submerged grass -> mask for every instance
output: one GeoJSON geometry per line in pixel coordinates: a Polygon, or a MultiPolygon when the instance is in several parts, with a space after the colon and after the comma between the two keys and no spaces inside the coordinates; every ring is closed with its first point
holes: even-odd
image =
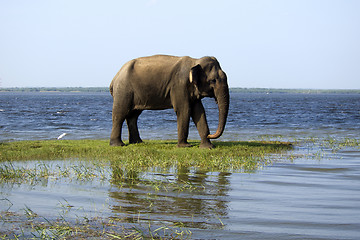
{"type": "Polygon", "coordinates": [[[84,159],[88,159],[102,161],[109,161],[113,164],[117,164],[130,169],[165,168],[177,166],[202,168],[214,171],[225,171],[242,169],[247,170],[255,169],[260,165],[266,162],[265,157],[270,154],[288,150],[292,147],[290,143],[286,142],[267,141],[227,142],[215,142],[216,148],[211,150],[198,148],[199,142],[194,140],[190,142],[195,147],[187,148],[177,148],[176,141],[146,141],[146,143],[130,145],[123,147],[110,147],[107,140],[43,140],[41,141],[24,141],[0,143],[0,161],[6,162],[17,160],[35,160],[84,159]]]}
{"type": "MultiPolygon", "coordinates": [[[[58,213],[58,218],[49,219],[38,214],[28,207],[26,205],[22,213],[11,212],[11,211],[0,212],[0,222],[5,228],[0,230],[0,239],[189,239],[191,235],[191,231],[175,224],[166,225],[160,226],[154,225],[150,222],[141,224],[136,224],[124,226],[124,221],[120,218],[105,218],[98,216],[89,218],[87,217],[77,217],[74,219],[68,216],[70,210],[65,209],[58,213]]],[[[66,205],[62,208],[68,208],[66,205]]]]}
{"type": "MultiPolygon", "coordinates": [[[[94,178],[111,181],[112,183],[125,189],[138,185],[149,191],[146,199],[149,203],[148,209],[156,203],[157,191],[163,196],[164,192],[183,192],[187,194],[211,187],[210,185],[204,185],[182,180],[182,168],[200,168],[206,171],[252,171],[267,163],[272,155],[285,152],[293,147],[290,143],[277,141],[215,142],[216,148],[211,150],[198,148],[199,141],[192,141],[193,148],[176,148],[176,141],[148,141],[142,144],[130,145],[123,147],[110,147],[107,140],[63,140],[59,141],[28,141],[0,143],[0,182],[8,182],[12,179],[17,183],[24,181],[40,181],[47,178],[62,179],[90,180],[94,178]],[[62,160],[60,159],[91,160],[88,164],[74,164],[53,167],[49,164],[39,163],[30,169],[24,165],[13,163],[13,161],[36,160],[62,160]],[[140,172],[153,168],[170,168],[177,167],[177,177],[168,176],[152,178],[151,176],[141,177],[140,172]]],[[[58,218],[47,219],[39,215],[25,205],[23,214],[16,213],[9,211],[12,203],[4,197],[0,202],[9,205],[9,209],[0,213],[0,225],[8,227],[0,230],[0,239],[18,239],[22,238],[43,239],[65,239],[72,238],[83,239],[90,238],[113,239],[186,239],[191,238],[191,232],[180,223],[156,225],[149,220],[148,226],[139,216],[137,224],[129,225],[125,219],[93,217],[93,218],[79,217],[74,221],[72,217],[67,218],[66,214],[71,211],[72,207],[68,202],[61,204],[62,212],[58,218]]],[[[328,138],[324,140],[312,139],[306,140],[310,142],[320,142],[322,148],[333,150],[343,149],[349,147],[360,148],[360,139],[346,139],[340,140],[328,138]]]]}

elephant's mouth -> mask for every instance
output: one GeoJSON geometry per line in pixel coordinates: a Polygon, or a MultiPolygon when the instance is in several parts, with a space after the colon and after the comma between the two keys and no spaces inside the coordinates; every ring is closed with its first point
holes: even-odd
{"type": "Polygon", "coordinates": [[[216,104],[218,104],[218,100],[217,100],[216,96],[212,97],[214,98],[216,104]]]}
{"type": "Polygon", "coordinates": [[[213,90],[211,91],[202,93],[200,96],[201,96],[201,98],[209,97],[210,98],[215,98],[216,100],[216,97],[213,90]]]}

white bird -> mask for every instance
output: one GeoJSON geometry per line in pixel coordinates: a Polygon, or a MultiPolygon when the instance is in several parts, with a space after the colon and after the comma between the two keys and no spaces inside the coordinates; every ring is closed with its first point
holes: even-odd
{"type": "Polygon", "coordinates": [[[59,140],[63,138],[63,137],[67,135],[67,133],[62,133],[61,135],[56,138],[59,140]]]}

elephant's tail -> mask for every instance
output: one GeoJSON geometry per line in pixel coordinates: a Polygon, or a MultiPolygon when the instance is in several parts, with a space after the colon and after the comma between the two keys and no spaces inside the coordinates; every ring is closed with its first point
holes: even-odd
{"type": "Polygon", "coordinates": [[[109,89],[110,91],[110,93],[113,97],[113,82],[111,82],[109,89]]]}

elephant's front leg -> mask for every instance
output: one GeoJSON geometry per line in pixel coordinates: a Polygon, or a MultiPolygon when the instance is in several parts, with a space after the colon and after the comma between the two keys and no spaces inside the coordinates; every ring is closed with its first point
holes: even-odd
{"type": "Polygon", "coordinates": [[[191,116],[196,126],[200,136],[201,140],[200,148],[213,148],[215,147],[210,141],[207,137],[210,133],[209,128],[207,123],[205,111],[203,105],[200,100],[197,100],[193,105],[191,111],[191,116]]]}
{"type": "Polygon", "coordinates": [[[183,108],[175,110],[177,117],[178,138],[178,147],[190,147],[193,145],[190,145],[187,141],[189,130],[190,114],[190,110],[189,108],[183,107],[183,108]]]}

